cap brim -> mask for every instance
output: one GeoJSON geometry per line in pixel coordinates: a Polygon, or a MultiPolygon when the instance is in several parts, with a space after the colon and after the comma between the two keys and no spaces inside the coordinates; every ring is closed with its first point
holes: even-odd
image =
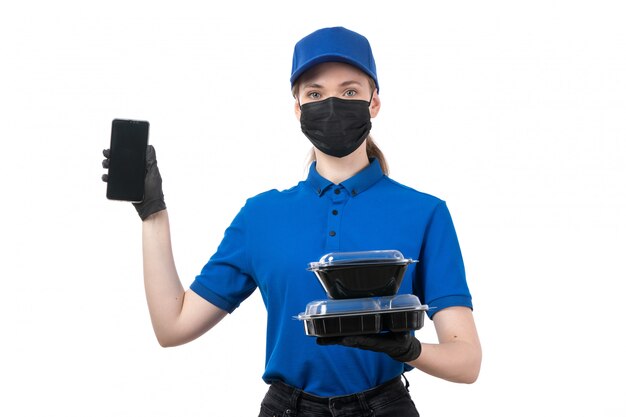
{"type": "Polygon", "coordinates": [[[370,70],[351,58],[343,55],[335,54],[327,54],[325,55],[321,55],[314,58],[301,65],[297,71],[293,73],[290,79],[291,85],[292,87],[300,76],[305,72],[319,64],[329,62],[342,62],[354,66],[366,74],[374,80],[378,91],[378,83],[376,77],[370,70]]]}

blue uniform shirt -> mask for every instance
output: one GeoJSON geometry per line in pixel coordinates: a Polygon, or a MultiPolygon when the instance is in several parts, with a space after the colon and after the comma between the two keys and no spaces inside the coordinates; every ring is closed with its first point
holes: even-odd
{"type": "Polygon", "coordinates": [[[340,346],[318,346],[314,337],[306,336],[301,321],[294,319],[310,301],[328,299],[326,294],[313,272],[305,268],[328,252],[396,249],[405,256],[420,261],[409,265],[398,293],[413,293],[432,308],[428,313],[430,317],[448,306],[472,306],[459,244],[450,214],[444,201],[402,185],[384,175],[377,160],[373,159],[369,166],[351,178],[337,185],[319,175],[313,162],[307,179],[284,191],[271,190],[249,199],[228,228],[220,245],[190,287],[193,291],[221,309],[231,312],[258,287],[267,310],[266,366],[263,378],[268,383],[277,379],[319,396],[345,395],[369,389],[401,374],[406,366],[384,354],[340,346]]]}

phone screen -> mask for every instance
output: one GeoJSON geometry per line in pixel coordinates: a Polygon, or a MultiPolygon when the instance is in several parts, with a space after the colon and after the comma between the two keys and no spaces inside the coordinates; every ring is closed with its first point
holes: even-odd
{"type": "Polygon", "coordinates": [[[149,123],[146,121],[114,119],[112,123],[110,150],[110,159],[107,186],[107,198],[113,200],[119,200],[135,202],[143,201],[144,191],[144,181],[146,166],[146,151],[148,143],[149,123]]]}

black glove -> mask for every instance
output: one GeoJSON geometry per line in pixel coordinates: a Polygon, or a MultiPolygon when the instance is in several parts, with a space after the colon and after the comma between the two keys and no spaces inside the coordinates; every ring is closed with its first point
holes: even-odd
{"type": "Polygon", "coordinates": [[[378,352],[385,353],[395,360],[402,362],[409,362],[418,358],[421,353],[421,342],[408,332],[389,332],[379,334],[331,337],[317,337],[317,345],[340,345],[378,352]]]}
{"type": "MultiPolygon", "coordinates": [[[[148,145],[146,153],[146,172],[144,186],[144,197],[142,202],[138,203],[132,203],[142,220],[159,211],[166,209],[162,187],[162,179],[157,165],[155,149],[152,145],[148,145]]],[[[102,152],[106,159],[102,161],[103,168],[108,169],[110,162],[110,149],[106,149],[102,152]]],[[[104,174],[101,179],[106,182],[108,181],[108,175],[104,174]]]]}

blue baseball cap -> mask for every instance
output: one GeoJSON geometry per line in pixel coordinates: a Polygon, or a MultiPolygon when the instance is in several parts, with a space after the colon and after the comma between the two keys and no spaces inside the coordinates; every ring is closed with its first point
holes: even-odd
{"type": "Polygon", "coordinates": [[[318,30],[306,36],[296,43],[294,50],[291,76],[290,80],[292,88],[298,78],[306,71],[318,64],[326,62],[343,62],[354,66],[364,72],[374,80],[378,91],[379,87],[374,58],[369,42],[364,36],[343,27],[330,27],[318,30]]]}

